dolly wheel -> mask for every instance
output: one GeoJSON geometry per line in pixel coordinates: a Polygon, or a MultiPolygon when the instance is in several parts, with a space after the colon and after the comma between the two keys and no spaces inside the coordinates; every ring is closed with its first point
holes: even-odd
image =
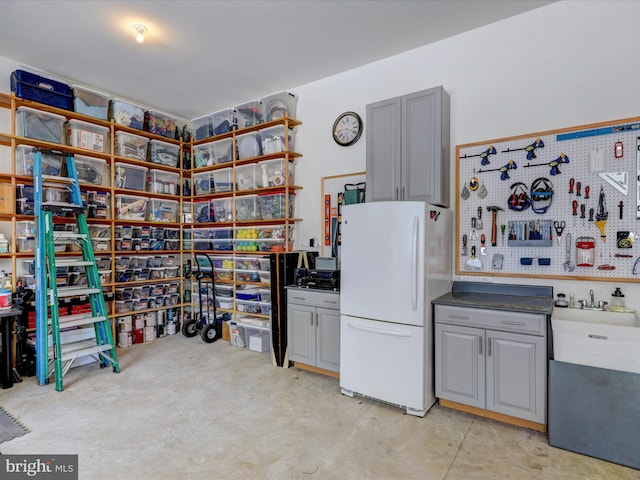
{"type": "Polygon", "coordinates": [[[202,329],[201,334],[202,340],[206,343],[211,343],[217,340],[217,332],[214,324],[208,324],[202,329]]]}
{"type": "Polygon", "coordinates": [[[190,338],[196,336],[197,334],[197,322],[194,318],[190,320],[186,321],[185,322],[182,327],[182,334],[186,337],[190,338]]]}

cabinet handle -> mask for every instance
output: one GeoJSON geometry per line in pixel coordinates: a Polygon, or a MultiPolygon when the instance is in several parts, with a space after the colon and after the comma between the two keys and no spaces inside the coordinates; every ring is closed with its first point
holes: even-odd
{"type": "Polygon", "coordinates": [[[399,190],[397,186],[396,188],[396,192],[395,196],[396,200],[399,200],[399,190]]]}
{"type": "Polygon", "coordinates": [[[450,315],[447,317],[457,319],[462,319],[466,320],[470,318],[468,316],[458,315],[450,315]]]}
{"type": "Polygon", "coordinates": [[[487,346],[488,352],[488,356],[491,356],[491,337],[488,337],[487,340],[488,344],[487,346]]]}
{"type": "Polygon", "coordinates": [[[293,296],[295,297],[291,297],[296,300],[306,301],[306,297],[299,297],[293,296]]]}
{"type": "Polygon", "coordinates": [[[311,316],[310,319],[310,325],[313,326],[314,324],[314,316],[315,314],[311,316]]]}
{"type": "Polygon", "coordinates": [[[405,198],[405,188],[403,185],[402,190],[402,200],[406,199],[405,198]]]}
{"type": "Polygon", "coordinates": [[[337,304],[337,301],[323,300],[323,303],[333,304],[337,304]]]}
{"type": "Polygon", "coordinates": [[[478,337],[479,345],[479,355],[482,356],[483,354],[483,339],[482,337],[478,337]]]}
{"type": "Polygon", "coordinates": [[[506,325],[523,326],[527,325],[526,324],[525,322],[518,321],[514,321],[504,320],[501,322],[506,325]]]}

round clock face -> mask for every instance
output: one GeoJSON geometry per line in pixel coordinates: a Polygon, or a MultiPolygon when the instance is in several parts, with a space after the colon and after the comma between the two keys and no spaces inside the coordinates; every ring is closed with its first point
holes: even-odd
{"type": "Polygon", "coordinates": [[[353,144],[358,141],[362,133],[362,121],[359,115],[354,112],[345,112],[338,117],[334,123],[333,128],[333,138],[340,146],[348,146],[353,144]]]}

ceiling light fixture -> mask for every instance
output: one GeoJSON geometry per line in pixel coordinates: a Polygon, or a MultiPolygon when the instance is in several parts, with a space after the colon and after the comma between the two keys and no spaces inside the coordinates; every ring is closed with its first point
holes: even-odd
{"type": "Polygon", "coordinates": [[[136,36],[136,40],[139,44],[144,42],[144,35],[147,30],[148,30],[144,25],[140,24],[135,24],[132,26],[137,33],[136,36]]]}

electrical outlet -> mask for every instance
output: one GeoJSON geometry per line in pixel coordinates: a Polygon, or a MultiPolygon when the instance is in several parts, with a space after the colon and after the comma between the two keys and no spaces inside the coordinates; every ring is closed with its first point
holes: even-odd
{"type": "Polygon", "coordinates": [[[480,282],[493,283],[493,277],[485,276],[459,276],[455,279],[458,281],[469,281],[480,282]]]}

